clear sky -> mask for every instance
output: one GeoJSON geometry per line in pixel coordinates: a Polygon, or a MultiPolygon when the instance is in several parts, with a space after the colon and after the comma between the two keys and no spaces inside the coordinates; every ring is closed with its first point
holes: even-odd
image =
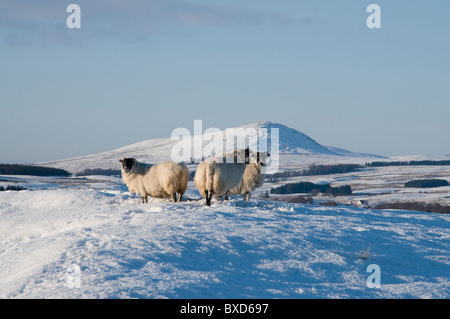
{"type": "Polygon", "coordinates": [[[389,156],[413,154],[450,155],[450,1],[374,0],[130,0],[126,1],[50,0],[34,1],[0,0],[0,163],[24,163],[60,159],[106,151],[151,138],[168,137],[176,127],[185,127],[193,131],[194,119],[203,119],[203,128],[216,127],[223,129],[265,120],[277,122],[299,130],[324,145],[389,156]],[[66,8],[72,2],[81,7],[81,29],[68,29],[66,8]],[[368,29],[366,8],[373,2],[381,7],[381,29],[368,29]]]}

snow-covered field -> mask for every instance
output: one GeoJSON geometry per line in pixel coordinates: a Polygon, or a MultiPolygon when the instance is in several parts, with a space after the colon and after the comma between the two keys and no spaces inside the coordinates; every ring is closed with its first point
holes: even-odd
{"type": "Polygon", "coordinates": [[[352,189],[352,195],[335,197],[321,196],[315,197],[316,202],[333,201],[342,204],[355,203],[359,201],[365,201],[372,207],[382,203],[405,202],[413,201],[431,203],[438,203],[444,206],[450,206],[450,186],[431,188],[405,188],[404,184],[409,181],[419,179],[442,179],[450,181],[450,166],[386,166],[388,167],[365,168],[359,171],[342,174],[337,174],[310,176],[300,176],[287,178],[276,183],[271,183],[265,184],[262,188],[257,190],[259,193],[268,191],[272,188],[284,184],[298,182],[311,182],[317,184],[328,183],[335,187],[345,185],[350,185],[352,189]]]}
{"type": "Polygon", "coordinates": [[[148,204],[141,204],[137,198],[127,192],[120,178],[95,176],[87,178],[48,178],[6,177],[27,180],[32,190],[0,192],[0,298],[450,298],[450,215],[401,211],[381,211],[350,207],[328,207],[277,202],[254,197],[246,204],[238,196],[229,201],[214,201],[212,207],[206,207],[191,182],[184,202],[174,203],[153,198],[148,204]],[[380,267],[380,288],[368,288],[367,281],[371,273],[366,270],[372,263],[380,267]]]}
{"type": "MultiPolygon", "coordinates": [[[[402,184],[414,178],[442,178],[450,180],[450,168],[446,166],[416,166],[371,168],[352,173],[320,176],[299,176],[268,183],[254,193],[250,202],[243,202],[241,197],[234,197],[229,201],[215,201],[207,208],[191,181],[183,202],[173,203],[167,200],[151,199],[148,204],[141,204],[139,199],[128,192],[120,177],[93,176],[64,178],[20,176],[0,176],[0,186],[19,185],[28,190],[0,192],[0,298],[299,298],[450,298],[450,215],[388,210],[373,210],[348,206],[349,202],[368,201],[370,205],[386,202],[418,200],[450,205],[450,187],[427,189],[405,189],[402,184]],[[297,181],[351,185],[354,195],[333,198],[315,197],[315,202],[332,200],[341,205],[333,207],[289,203],[262,196],[273,187],[297,181]]],[[[323,146],[302,133],[279,124],[268,122],[258,122],[245,127],[280,129],[279,165],[282,170],[302,170],[312,164],[363,163],[375,160],[408,160],[425,158],[411,157],[389,159],[323,146]]],[[[119,159],[125,156],[152,163],[168,159],[176,142],[167,137],[145,141],[108,152],[40,164],[46,166],[62,168],[74,173],[96,168],[119,169],[119,159]]],[[[196,145],[203,145],[198,136],[192,138],[196,145]]]]}

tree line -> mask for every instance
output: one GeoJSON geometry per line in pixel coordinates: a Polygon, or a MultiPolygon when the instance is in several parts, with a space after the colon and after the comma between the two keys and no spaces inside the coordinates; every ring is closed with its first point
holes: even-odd
{"type": "Polygon", "coordinates": [[[2,186],[0,186],[0,191],[10,191],[8,190],[14,191],[18,191],[25,190],[27,189],[21,186],[9,185],[6,188],[2,186]]]}
{"type": "Polygon", "coordinates": [[[352,193],[351,187],[348,185],[333,187],[329,184],[316,184],[309,182],[300,182],[296,183],[292,183],[283,185],[275,188],[271,188],[270,193],[273,194],[283,194],[306,193],[316,193],[320,192],[329,195],[336,196],[340,196],[351,195],[352,193]]]}
{"type": "Polygon", "coordinates": [[[449,186],[449,182],[447,180],[439,179],[420,179],[418,180],[413,180],[405,183],[403,187],[412,188],[429,188],[438,187],[449,186]]]}
{"type": "Polygon", "coordinates": [[[441,166],[450,165],[450,160],[419,160],[421,161],[415,160],[411,160],[413,161],[378,161],[365,163],[366,168],[367,167],[373,167],[394,166],[408,166],[435,165],[441,166]]]}
{"type": "Polygon", "coordinates": [[[46,167],[32,165],[12,164],[0,164],[0,175],[20,175],[43,176],[71,176],[71,173],[65,170],[61,169],[46,167]]]}

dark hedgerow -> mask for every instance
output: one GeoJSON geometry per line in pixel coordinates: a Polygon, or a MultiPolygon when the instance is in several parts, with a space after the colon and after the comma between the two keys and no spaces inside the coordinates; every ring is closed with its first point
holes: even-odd
{"type": "Polygon", "coordinates": [[[351,195],[352,191],[350,186],[346,185],[335,187],[333,187],[329,184],[316,184],[309,182],[300,182],[296,183],[291,183],[280,186],[276,188],[271,188],[270,193],[273,194],[284,194],[307,193],[317,193],[319,192],[330,195],[337,196],[351,195]]]}
{"type": "Polygon", "coordinates": [[[449,186],[449,182],[447,180],[437,179],[423,179],[419,180],[413,180],[408,182],[404,184],[404,187],[417,188],[427,188],[436,187],[449,186]]]}
{"type": "Polygon", "coordinates": [[[450,165],[450,160],[422,160],[418,161],[380,161],[370,162],[365,164],[366,167],[373,167],[394,166],[441,166],[450,165]]]}
{"type": "Polygon", "coordinates": [[[21,186],[8,185],[6,188],[6,189],[2,186],[0,186],[0,191],[10,191],[8,190],[17,191],[25,190],[27,189],[21,186]]]}
{"type": "Polygon", "coordinates": [[[327,194],[331,194],[333,196],[340,196],[351,195],[352,193],[351,187],[348,185],[342,185],[344,186],[330,187],[330,188],[327,192],[327,194]]]}
{"type": "Polygon", "coordinates": [[[304,171],[304,175],[319,175],[336,174],[340,174],[352,172],[359,170],[359,169],[363,168],[363,166],[358,164],[347,164],[325,165],[314,165],[314,164],[310,166],[308,170],[304,171]]]}
{"type": "Polygon", "coordinates": [[[20,175],[43,176],[71,176],[71,173],[65,170],[61,169],[46,167],[32,165],[12,164],[0,164],[0,175],[20,175]]]}
{"type": "Polygon", "coordinates": [[[83,171],[76,174],[74,175],[79,176],[90,176],[94,175],[111,176],[120,176],[121,174],[121,170],[109,169],[105,169],[98,168],[94,169],[86,169],[83,171]]]}

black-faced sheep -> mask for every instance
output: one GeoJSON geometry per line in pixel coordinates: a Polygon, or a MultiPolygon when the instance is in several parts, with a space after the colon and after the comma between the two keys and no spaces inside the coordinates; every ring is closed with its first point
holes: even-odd
{"type": "Polygon", "coordinates": [[[173,202],[177,201],[177,192],[178,194],[178,201],[181,201],[182,196],[186,191],[189,175],[187,167],[182,163],[176,163],[172,161],[162,162],[154,165],[141,163],[134,158],[121,158],[122,177],[130,192],[139,194],[141,198],[141,202],[148,202],[147,196],[159,198],[167,198],[171,197],[173,202]]]}
{"type": "Polygon", "coordinates": [[[217,196],[215,197],[226,195],[229,190],[237,186],[241,182],[242,176],[249,161],[249,148],[245,150],[234,150],[232,154],[231,154],[234,159],[234,162],[230,163],[226,160],[231,157],[226,153],[222,155],[221,161],[213,160],[205,160],[198,165],[194,179],[194,185],[198,188],[201,195],[205,197],[207,206],[211,205],[212,196],[217,196]]]}
{"type": "Polygon", "coordinates": [[[267,158],[269,158],[270,154],[266,152],[256,152],[256,162],[250,163],[246,168],[243,174],[242,179],[238,186],[230,189],[227,195],[237,195],[244,194],[244,201],[248,201],[252,193],[250,192],[263,185],[265,176],[262,172],[262,168],[266,162],[267,158]]]}

